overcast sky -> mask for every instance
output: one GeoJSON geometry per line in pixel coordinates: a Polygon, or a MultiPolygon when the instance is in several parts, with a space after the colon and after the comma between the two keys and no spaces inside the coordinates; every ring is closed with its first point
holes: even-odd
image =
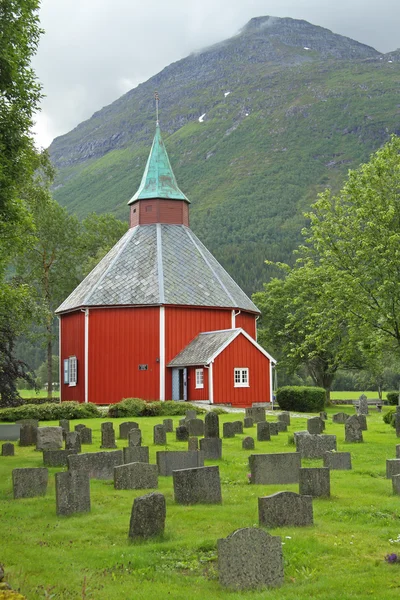
{"type": "Polygon", "coordinates": [[[37,143],[46,148],[54,137],[67,132],[101,108],[158,72],[171,63],[186,56],[191,52],[232,36],[253,17],[265,15],[303,19],[372,46],[383,53],[400,48],[399,18],[400,14],[400,0],[264,0],[157,0],[43,0],[40,13],[41,25],[45,30],[33,65],[46,97],[42,100],[42,110],[37,116],[36,131],[37,143]]]}

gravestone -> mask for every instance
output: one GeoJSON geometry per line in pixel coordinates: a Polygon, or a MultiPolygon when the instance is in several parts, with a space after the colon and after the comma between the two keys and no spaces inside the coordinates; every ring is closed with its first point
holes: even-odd
{"type": "Polygon", "coordinates": [[[400,458],[400,444],[399,444],[397,445],[396,446],[396,458],[400,458]]]}
{"type": "Polygon", "coordinates": [[[325,427],[324,422],[320,417],[313,417],[307,420],[307,429],[310,434],[321,434],[323,431],[325,427]]]}
{"type": "Polygon", "coordinates": [[[186,422],[186,418],[183,418],[179,420],[179,426],[186,426],[187,420],[186,422]]]}
{"type": "Polygon", "coordinates": [[[189,437],[188,444],[188,451],[196,451],[199,449],[199,445],[198,438],[196,437],[189,437]]]}
{"type": "Polygon", "coordinates": [[[185,425],[181,425],[177,427],[175,431],[176,435],[176,441],[188,441],[189,437],[189,431],[187,426],[185,425]]]}
{"type": "Polygon", "coordinates": [[[400,459],[387,459],[386,462],[386,477],[389,478],[393,477],[395,475],[399,475],[400,473],[400,459]]]}
{"type": "Polygon", "coordinates": [[[166,431],[164,425],[160,424],[154,426],[153,431],[153,441],[154,445],[161,445],[165,446],[167,443],[166,431]]]}
{"type": "Polygon", "coordinates": [[[290,413],[287,411],[286,411],[279,413],[277,416],[278,420],[284,423],[288,426],[290,426],[290,413]]]}
{"type": "Polygon", "coordinates": [[[218,504],[222,503],[221,486],[218,466],[204,466],[202,467],[185,469],[181,470],[174,470],[172,474],[173,479],[175,503],[188,505],[201,503],[206,504],[218,504]]]}
{"type": "Polygon", "coordinates": [[[167,433],[171,433],[174,431],[173,424],[173,419],[168,418],[163,420],[163,424],[165,429],[167,433]]]}
{"type": "Polygon", "coordinates": [[[252,527],[236,530],[226,538],[217,540],[219,584],[232,590],[259,589],[269,587],[280,587],[283,583],[284,573],[281,537],[272,535],[260,529],[252,527]]]}
{"type": "Polygon", "coordinates": [[[204,422],[200,419],[194,418],[196,419],[193,419],[187,420],[187,425],[189,433],[189,437],[194,436],[203,436],[204,434],[204,422]]]}
{"type": "Polygon", "coordinates": [[[78,513],[86,512],[90,512],[90,481],[88,473],[84,471],[68,471],[55,473],[56,503],[56,511],[57,515],[68,516],[78,513]]]}
{"type": "Polygon", "coordinates": [[[326,452],[338,449],[337,448],[337,444],[336,435],[326,435],[308,434],[308,432],[304,434],[298,434],[301,432],[296,432],[295,436],[296,451],[299,452],[302,458],[323,458],[326,452]]]}
{"type": "Polygon", "coordinates": [[[326,452],[323,458],[324,462],[324,466],[332,470],[352,470],[351,457],[351,452],[326,452]]]}
{"type": "Polygon", "coordinates": [[[22,420],[17,420],[16,423],[21,425],[30,425],[37,428],[38,426],[39,428],[39,420],[37,419],[20,419],[22,420]]]}
{"type": "Polygon", "coordinates": [[[278,435],[279,431],[279,430],[277,422],[268,422],[269,425],[270,435],[278,435]]]}
{"type": "Polygon", "coordinates": [[[101,452],[85,453],[74,455],[69,455],[67,461],[69,470],[83,470],[88,472],[90,479],[113,480],[114,471],[114,467],[124,464],[122,449],[110,452],[101,452]]]}
{"type": "Polygon", "coordinates": [[[70,432],[70,421],[67,419],[60,419],[59,421],[59,425],[63,430],[63,432],[64,438],[66,433],[70,432]]]}
{"type": "Polygon", "coordinates": [[[7,443],[2,444],[2,450],[1,455],[4,456],[14,456],[15,454],[14,444],[9,442],[7,443]]]}
{"type": "Polygon", "coordinates": [[[43,462],[44,466],[49,467],[67,467],[68,463],[68,456],[72,454],[76,454],[76,451],[70,450],[60,449],[62,450],[47,450],[43,451],[43,462]]]}
{"type": "Polygon", "coordinates": [[[19,444],[21,447],[25,447],[29,446],[36,445],[37,435],[37,431],[38,427],[34,425],[27,423],[22,423],[20,427],[20,439],[19,444]]]}
{"type": "Polygon", "coordinates": [[[149,463],[149,447],[145,446],[129,446],[124,448],[123,449],[123,460],[124,464],[126,464],[134,462],[149,463]]]}
{"type": "Polygon", "coordinates": [[[325,411],[321,411],[323,412],[320,412],[320,418],[324,420],[324,421],[328,420],[328,417],[326,412],[325,411]]]}
{"type": "Polygon", "coordinates": [[[210,438],[204,438],[200,439],[200,451],[203,452],[205,460],[220,460],[222,457],[222,439],[217,437],[210,438]]]}
{"type": "Polygon", "coordinates": [[[235,427],[233,423],[231,422],[225,422],[227,423],[223,423],[223,438],[231,438],[235,437],[235,427]]]}
{"type": "Polygon", "coordinates": [[[248,436],[244,438],[242,442],[242,449],[249,450],[253,450],[255,445],[254,440],[254,438],[248,436]]]}
{"type": "Polygon", "coordinates": [[[396,412],[394,416],[395,420],[395,425],[396,437],[400,437],[400,414],[398,410],[396,408],[396,412]]]}
{"type": "Polygon", "coordinates": [[[63,429],[60,427],[38,427],[36,433],[36,450],[40,451],[45,450],[57,450],[62,448],[63,444],[63,429]]]}
{"type": "Polygon", "coordinates": [[[37,468],[18,468],[13,470],[12,473],[13,491],[14,499],[29,498],[46,495],[48,480],[48,469],[43,467],[37,468]]]}
{"type": "Polygon", "coordinates": [[[254,421],[252,417],[244,417],[244,424],[243,422],[244,428],[250,428],[254,426],[254,421]]]}
{"type": "Polygon", "coordinates": [[[119,438],[122,439],[128,439],[128,435],[131,430],[139,428],[139,424],[136,422],[131,421],[129,422],[124,422],[119,425],[119,438]]]}
{"type": "Polygon", "coordinates": [[[358,443],[363,442],[363,438],[362,431],[360,424],[356,415],[351,415],[345,423],[345,441],[349,443],[358,443]]]}
{"type": "Polygon", "coordinates": [[[245,409],[245,416],[247,417],[251,417],[255,423],[261,422],[266,420],[266,412],[264,407],[254,407],[253,405],[253,407],[245,409]]]}
{"type": "Polygon", "coordinates": [[[313,524],[313,513],[312,496],[298,494],[294,492],[286,491],[278,492],[269,496],[258,498],[258,503],[259,525],[272,528],[278,527],[303,526],[308,526],[313,524]]]}
{"type": "Polygon", "coordinates": [[[0,441],[18,441],[20,438],[20,432],[21,424],[0,424],[0,441]]]}
{"type": "Polygon", "coordinates": [[[171,476],[174,470],[192,468],[204,466],[204,455],[202,451],[195,451],[191,452],[187,451],[160,451],[156,453],[156,459],[159,475],[164,476],[171,476]]]}
{"type": "Polygon", "coordinates": [[[219,417],[216,413],[208,412],[205,417],[204,424],[204,438],[219,438],[219,417]]]}
{"type": "Polygon", "coordinates": [[[87,427],[84,425],[78,425],[76,426],[75,427],[75,431],[78,431],[80,436],[81,442],[81,444],[92,444],[92,429],[87,427]]]}
{"type": "Polygon", "coordinates": [[[360,427],[362,431],[366,431],[367,429],[367,422],[366,415],[364,414],[359,414],[357,415],[356,416],[358,421],[360,425],[360,427]]]}
{"type": "Polygon", "coordinates": [[[290,452],[286,453],[264,454],[253,454],[249,456],[249,466],[251,473],[251,484],[285,484],[298,483],[299,479],[299,472],[301,465],[301,458],[299,453],[295,452],[290,452]]]}
{"type": "Polygon", "coordinates": [[[236,434],[243,434],[243,422],[238,420],[239,421],[235,421],[232,423],[234,427],[235,433],[236,434]]]}
{"type": "Polygon", "coordinates": [[[191,409],[189,410],[187,410],[185,416],[186,421],[197,418],[197,414],[195,410],[191,409]]]}
{"type": "Polygon", "coordinates": [[[135,462],[114,467],[114,485],[115,489],[121,489],[125,490],[132,489],[139,489],[158,488],[158,470],[157,465],[149,464],[147,463],[135,462]]]}
{"type": "Polygon", "coordinates": [[[135,498],[132,509],[128,536],[133,540],[140,539],[145,539],[157,536],[162,536],[165,528],[166,510],[166,503],[164,495],[158,492],[153,492],[149,494],[135,498]]]}
{"type": "Polygon", "coordinates": [[[299,481],[299,491],[301,495],[316,497],[330,497],[330,472],[329,468],[323,467],[318,468],[300,468],[299,481]]]}
{"type": "Polygon", "coordinates": [[[65,449],[68,450],[72,450],[77,453],[81,452],[81,442],[80,433],[76,431],[72,431],[74,432],[68,432],[64,434],[65,436],[65,449]]]}
{"type": "Polygon", "coordinates": [[[113,449],[117,448],[115,441],[115,433],[112,422],[103,422],[101,425],[101,444],[100,448],[107,449],[113,449]]]}
{"type": "Polygon", "coordinates": [[[278,432],[287,432],[287,429],[288,427],[286,423],[282,421],[277,421],[276,424],[278,432]]]}
{"type": "Polygon", "coordinates": [[[392,490],[393,494],[398,495],[400,495],[400,474],[396,475],[393,475],[392,478],[392,490]]]}
{"type": "Polygon", "coordinates": [[[142,443],[142,434],[140,429],[138,428],[133,428],[135,429],[131,429],[128,433],[128,446],[131,447],[140,447],[142,443]]]}
{"type": "Polygon", "coordinates": [[[368,402],[367,397],[363,394],[359,397],[358,404],[358,414],[361,415],[368,415],[369,413],[368,402]]]}
{"type": "Polygon", "coordinates": [[[350,415],[347,415],[349,414],[342,412],[338,412],[340,413],[335,413],[332,417],[332,422],[335,423],[343,424],[346,422],[350,415]]]}
{"type": "Polygon", "coordinates": [[[265,422],[257,422],[257,440],[260,441],[268,441],[271,439],[270,432],[270,425],[268,422],[264,421],[265,422]]]}

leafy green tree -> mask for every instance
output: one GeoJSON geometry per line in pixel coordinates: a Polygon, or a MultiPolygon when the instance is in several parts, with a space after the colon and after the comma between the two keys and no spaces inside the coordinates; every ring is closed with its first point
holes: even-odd
{"type": "Polygon", "coordinates": [[[107,213],[99,215],[95,213],[90,213],[82,222],[81,240],[82,260],[82,275],[86,276],[97,264],[126,232],[128,228],[128,224],[121,221],[111,214],[107,213]]]}

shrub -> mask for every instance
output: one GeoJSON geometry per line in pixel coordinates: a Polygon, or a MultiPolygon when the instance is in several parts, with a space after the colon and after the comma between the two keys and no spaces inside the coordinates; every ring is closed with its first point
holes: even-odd
{"type": "Polygon", "coordinates": [[[325,389],[317,387],[295,386],[285,386],[277,390],[276,395],[279,406],[282,410],[304,412],[317,412],[323,410],[325,404],[326,396],[325,389]]]}
{"type": "Polygon", "coordinates": [[[25,404],[29,404],[38,405],[50,403],[59,404],[60,402],[60,397],[54,397],[50,398],[46,397],[40,397],[34,396],[36,397],[24,398],[23,397],[21,405],[25,404]]]}
{"type": "Polygon", "coordinates": [[[197,414],[205,413],[206,410],[185,402],[169,401],[162,402],[158,401],[147,402],[137,398],[127,398],[116,404],[110,406],[108,411],[107,416],[112,418],[123,417],[157,416],[184,416],[187,410],[191,409],[195,410],[197,414]]]}
{"type": "Polygon", "coordinates": [[[90,403],[86,404],[82,404],[72,401],[59,404],[49,403],[38,405],[29,404],[11,408],[0,409],[0,421],[13,422],[23,419],[37,419],[41,421],[57,420],[62,419],[81,419],[102,417],[103,415],[95,405],[90,403]]]}
{"type": "Polygon", "coordinates": [[[383,417],[383,421],[387,424],[392,425],[394,428],[395,426],[395,419],[396,409],[391,409],[387,411],[387,412],[383,417]]]}
{"type": "Polygon", "coordinates": [[[123,417],[136,417],[141,416],[146,404],[145,401],[138,398],[127,398],[116,404],[110,406],[108,411],[107,416],[112,418],[123,417]]]}
{"type": "Polygon", "coordinates": [[[386,396],[389,404],[392,405],[397,405],[398,403],[399,396],[399,392],[391,391],[389,392],[387,392],[386,396]]]}
{"type": "Polygon", "coordinates": [[[210,412],[214,413],[218,415],[227,414],[229,414],[228,411],[220,407],[214,407],[216,408],[212,408],[210,412]]]}

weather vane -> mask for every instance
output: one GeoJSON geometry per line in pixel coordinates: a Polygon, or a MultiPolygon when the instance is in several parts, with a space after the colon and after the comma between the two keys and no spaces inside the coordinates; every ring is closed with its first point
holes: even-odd
{"type": "Polygon", "coordinates": [[[158,126],[159,122],[159,96],[158,91],[155,91],[154,96],[156,104],[156,123],[158,126]]]}

